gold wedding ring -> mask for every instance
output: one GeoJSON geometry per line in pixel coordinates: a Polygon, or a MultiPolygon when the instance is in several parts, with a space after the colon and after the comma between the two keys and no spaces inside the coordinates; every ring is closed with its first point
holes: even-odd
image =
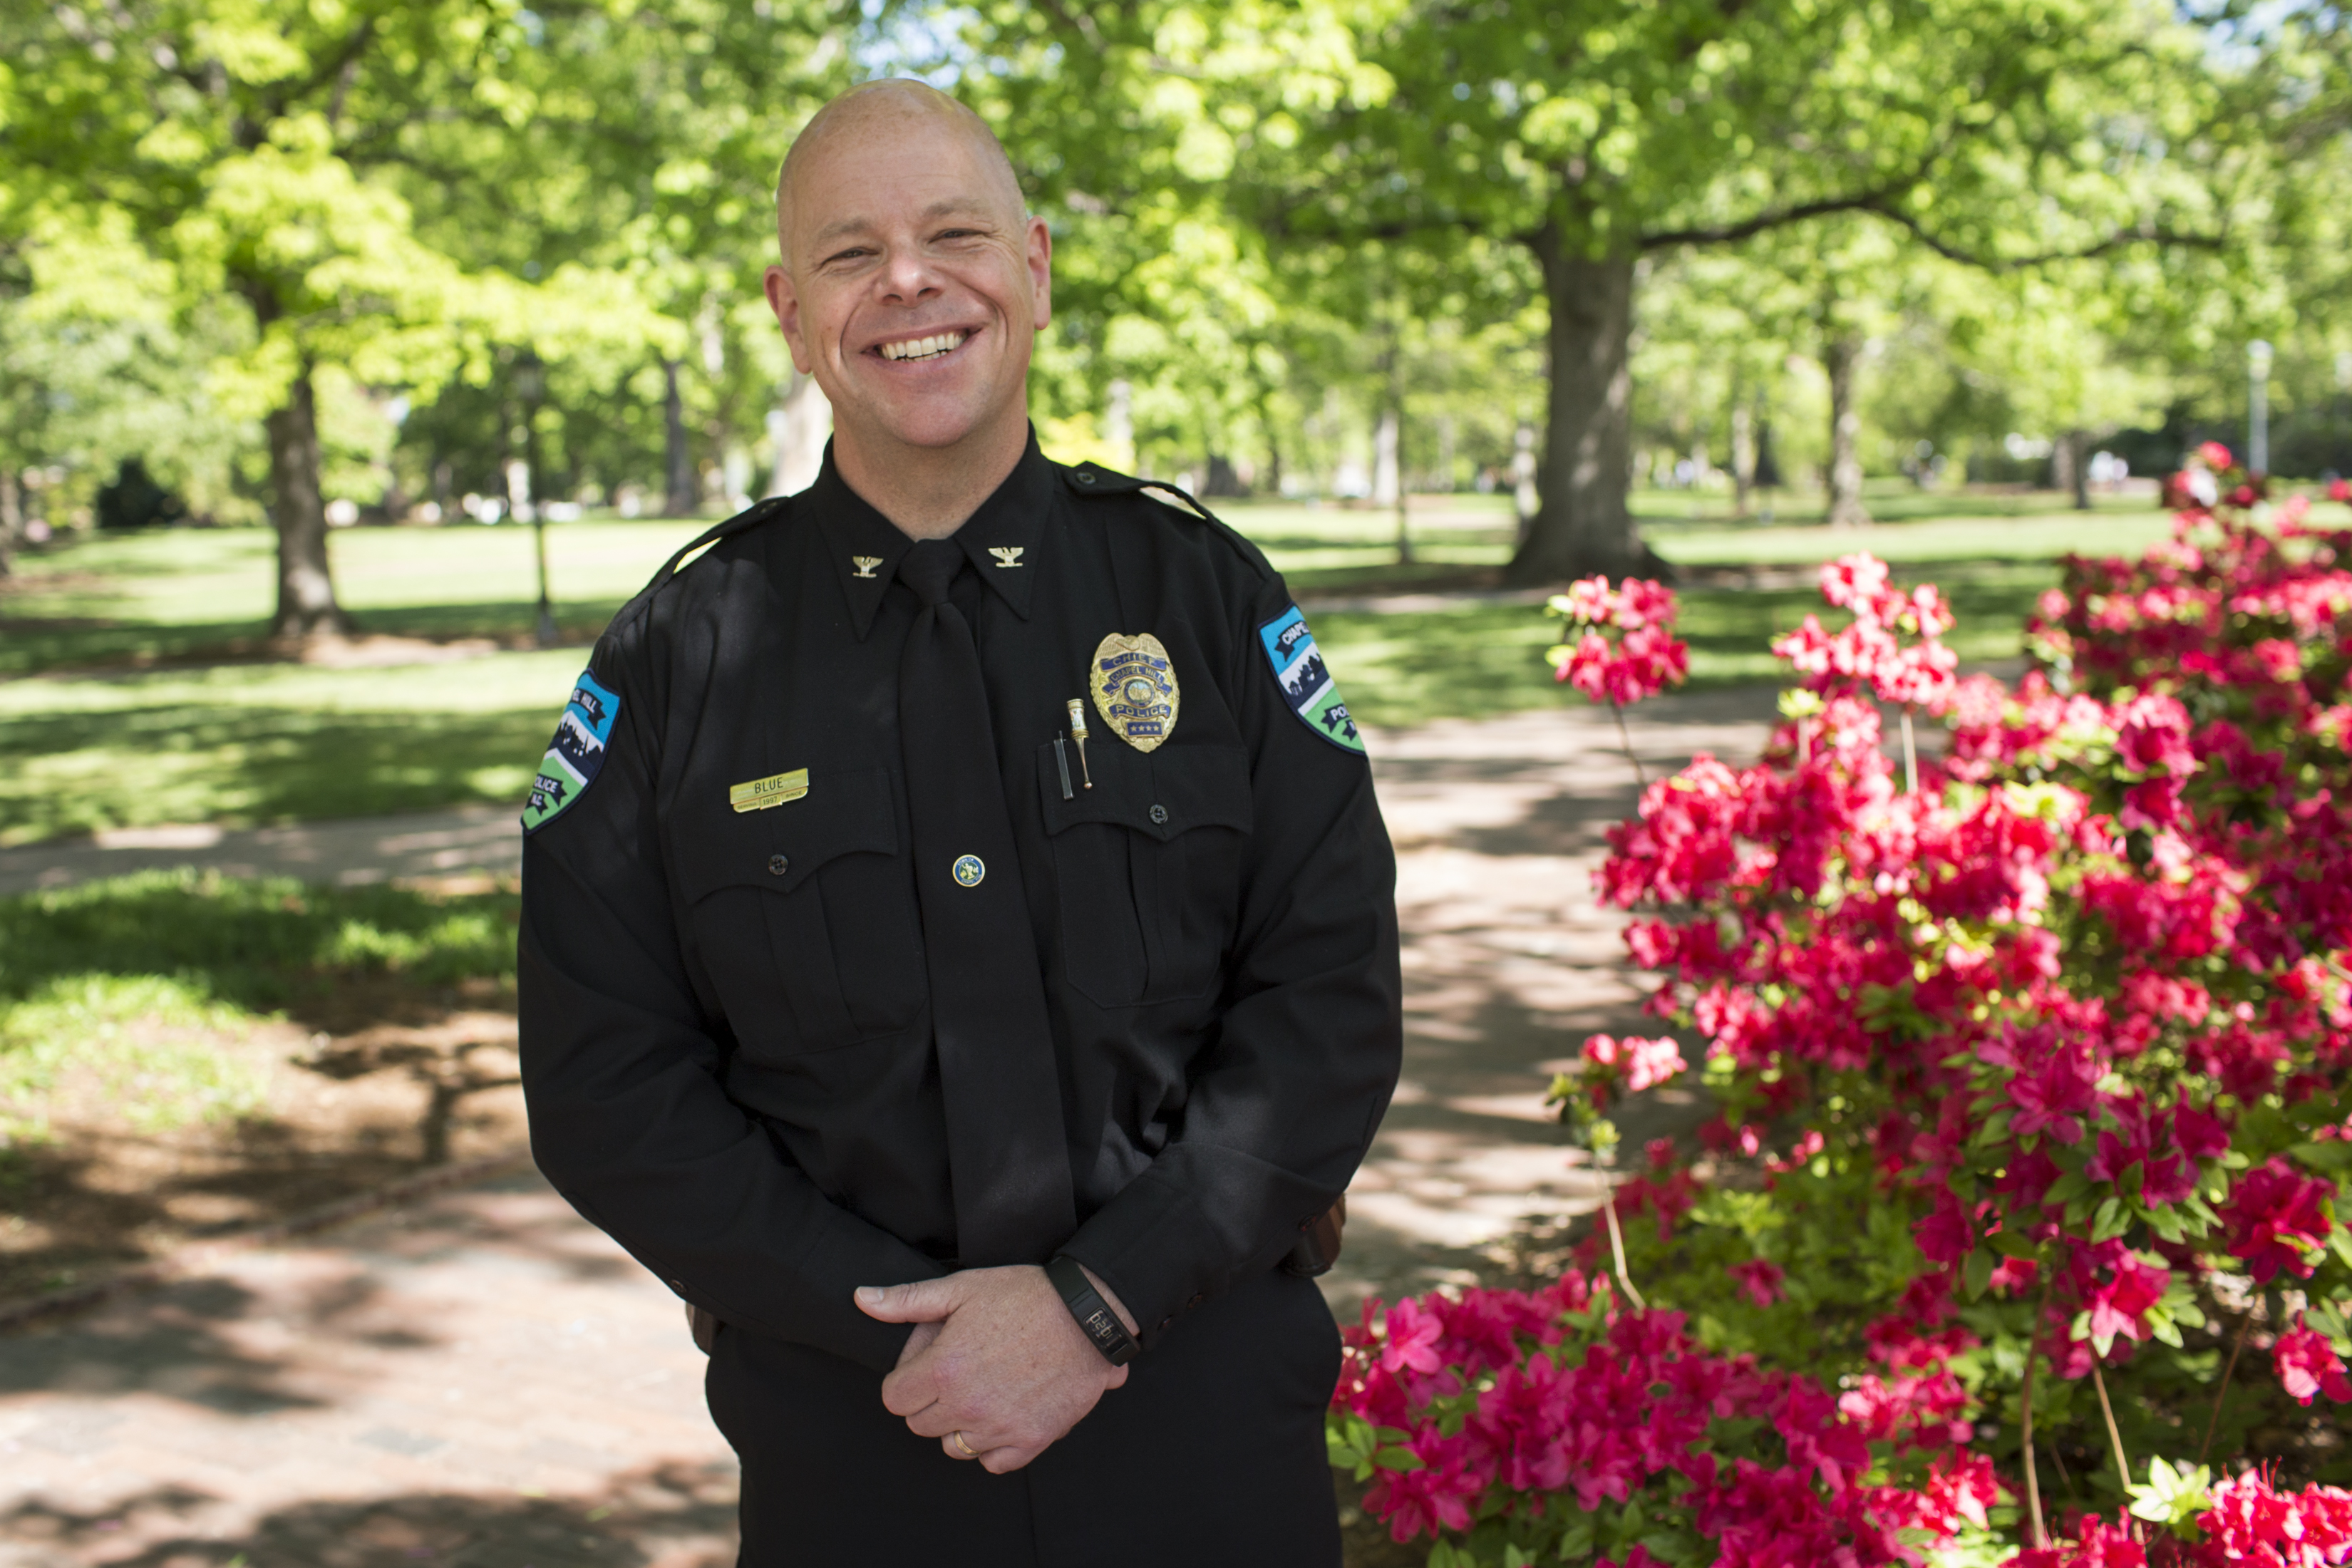
{"type": "Polygon", "coordinates": [[[980,1456],[978,1452],[970,1447],[960,1429],[951,1433],[951,1438],[957,1447],[965,1457],[977,1459],[980,1456]]]}

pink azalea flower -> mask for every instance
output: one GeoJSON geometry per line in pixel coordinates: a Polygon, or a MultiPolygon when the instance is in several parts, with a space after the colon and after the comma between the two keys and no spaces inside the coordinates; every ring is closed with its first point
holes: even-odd
{"type": "Polygon", "coordinates": [[[2083,1137],[2081,1116],[2095,1103],[2089,1063],[2078,1050],[2059,1051],[2032,1069],[2020,1072],[2008,1085],[2008,1096],[2017,1113],[2011,1119],[2011,1132],[2021,1139],[2046,1132],[2064,1144],[2077,1143],[2083,1137]]]}
{"type": "Polygon", "coordinates": [[[1781,1300],[1784,1293],[1784,1272],[1780,1266],[1767,1259],[1759,1258],[1728,1266],[1727,1271],[1753,1303],[1759,1308],[1769,1308],[1781,1300]]]}
{"type": "Polygon", "coordinates": [[[2303,1326],[2298,1317],[2296,1328],[2280,1336],[2272,1352],[2273,1363],[2285,1392],[2307,1407],[2321,1392],[2336,1403],[2352,1403],[2352,1382],[2347,1381],[2345,1365],[2326,1336],[2303,1326]]]}
{"type": "Polygon", "coordinates": [[[2235,1233],[2229,1252],[2246,1260],[2254,1280],[2266,1283],[2284,1268],[2300,1279],[2311,1277],[2334,1226],[2320,1205],[2334,1194],[2330,1184],[2298,1173],[2284,1158],[2275,1157],[2239,1176],[2222,1216],[2235,1233]]]}

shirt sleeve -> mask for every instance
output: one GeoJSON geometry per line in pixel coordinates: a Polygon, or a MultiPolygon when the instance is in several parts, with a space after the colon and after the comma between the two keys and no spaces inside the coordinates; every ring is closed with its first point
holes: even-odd
{"type": "Polygon", "coordinates": [[[525,840],[518,969],[521,1068],[534,1161],[573,1206],[689,1301],[732,1323],[825,1350],[885,1373],[894,1367],[909,1329],[868,1319],[853,1302],[855,1287],[937,1277],[944,1270],[915,1248],[832,1202],[723,1089],[724,1023],[708,1018],[687,975],[662,864],[654,804],[658,724],[625,638],[607,635],[591,670],[619,700],[599,773],[525,840]]]}
{"type": "Polygon", "coordinates": [[[1284,697],[1255,629],[1286,614],[1291,601],[1276,579],[1250,607],[1228,675],[1234,710],[1250,750],[1255,828],[1222,1020],[1195,1065],[1181,1131],[1152,1164],[1081,1226],[1064,1250],[1108,1282],[1139,1324],[1146,1346],[1178,1316],[1281,1258],[1348,1186],[1393,1094],[1402,1059],[1402,992],[1393,853],[1377,805],[1367,756],[1311,729],[1284,697]]]}

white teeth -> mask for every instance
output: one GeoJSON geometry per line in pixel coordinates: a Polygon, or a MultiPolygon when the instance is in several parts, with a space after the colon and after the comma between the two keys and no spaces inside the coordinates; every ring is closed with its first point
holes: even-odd
{"type": "Polygon", "coordinates": [[[878,353],[887,359],[897,361],[929,357],[948,352],[961,345],[967,334],[959,331],[934,335],[907,342],[882,345],[878,353]]]}

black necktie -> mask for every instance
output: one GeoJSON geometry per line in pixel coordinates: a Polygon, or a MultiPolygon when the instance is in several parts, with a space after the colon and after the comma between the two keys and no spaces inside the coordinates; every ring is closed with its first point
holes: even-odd
{"type": "Polygon", "coordinates": [[[897,574],[923,602],[902,653],[898,708],[935,1040],[944,1100],[960,1267],[1044,1262],[1076,1229],[1055,1063],[1042,980],[998,767],[988,703],[971,626],[948,594],[965,556],[959,544],[942,540],[919,542],[903,558],[897,574]]]}

